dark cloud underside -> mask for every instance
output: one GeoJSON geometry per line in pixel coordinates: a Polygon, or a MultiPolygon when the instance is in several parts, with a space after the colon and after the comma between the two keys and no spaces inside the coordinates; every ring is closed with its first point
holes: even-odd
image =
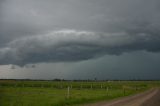
{"type": "Polygon", "coordinates": [[[0,65],[7,64],[24,65],[28,64],[46,62],[62,62],[87,60],[92,58],[96,58],[108,54],[115,55],[119,55],[125,52],[139,51],[144,50],[148,52],[160,52],[160,7],[160,0],[98,0],[100,1],[94,0],[44,0],[46,1],[40,0],[39,1],[33,0],[16,0],[12,1],[8,0],[2,0],[0,3],[0,65]]]}

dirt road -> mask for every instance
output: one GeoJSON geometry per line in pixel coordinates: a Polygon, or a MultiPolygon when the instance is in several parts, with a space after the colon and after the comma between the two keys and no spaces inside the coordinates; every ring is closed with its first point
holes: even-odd
{"type": "Polygon", "coordinates": [[[123,98],[116,100],[115,100],[108,102],[103,102],[87,105],[84,106],[160,106],[160,89],[153,89],[151,90],[150,90],[146,92],[132,96],[123,98]]]}

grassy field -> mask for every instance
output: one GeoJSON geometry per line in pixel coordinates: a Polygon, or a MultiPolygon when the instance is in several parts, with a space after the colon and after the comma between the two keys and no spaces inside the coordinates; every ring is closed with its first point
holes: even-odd
{"type": "Polygon", "coordinates": [[[121,81],[91,82],[82,82],[62,81],[25,81],[5,80],[0,80],[0,106],[67,106],[71,105],[76,106],[74,105],[82,104],[99,101],[102,100],[109,100],[115,98],[126,96],[144,91],[152,87],[156,87],[160,86],[160,81],[121,81]]]}

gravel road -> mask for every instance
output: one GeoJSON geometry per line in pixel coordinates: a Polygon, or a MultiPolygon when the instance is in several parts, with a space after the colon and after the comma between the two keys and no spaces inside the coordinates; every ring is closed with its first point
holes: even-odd
{"type": "Polygon", "coordinates": [[[160,106],[160,89],[156,88],[158,89],[152,89],[143,93],[138,94],[136,95],[123,98],[115,100],[108,102],[102,102],[86,105],[83,106],[160,106]]]}

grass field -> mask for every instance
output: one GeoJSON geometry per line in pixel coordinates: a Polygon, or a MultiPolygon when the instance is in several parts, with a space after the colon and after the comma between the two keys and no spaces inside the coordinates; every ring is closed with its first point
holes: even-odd
{"type": "Polygon", "coordinates": [[[109,81],[97,82],[82,82],[62,81],[25,81],[5,80],[0,80],[0,106],[67,106],[71,105],[76,106],[74,105],[82,104],[99,101],[102,100],[109,100],[115,98],[126,96],[144,91],[152,87],[156,87],[160,86],[160,81],[113,81],[107,82],[109,81]]]}

